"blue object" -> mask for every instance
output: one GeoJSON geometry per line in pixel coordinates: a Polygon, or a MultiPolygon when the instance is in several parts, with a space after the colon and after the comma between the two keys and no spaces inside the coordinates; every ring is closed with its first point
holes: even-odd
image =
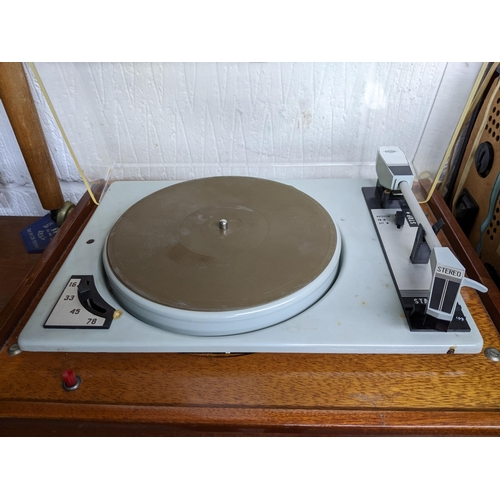
{"type": "Polygon", "coordinates": [[[500,191],[500,172],[496,178],[490,193],[490,197],[489,210],[486,218],[483,222],[480,227],[480,236],[479,241],[476,247],[476,253],[480,256],[482,248],[484,231],[485,232],[492,219],[495,207],[500,191]]]}
{"type": "Polygon", "coordinates": [[[56,223],[52,219],[49,213],[21,231],[20,234],[27,252],[30,253],[41,253],[48,245],[59,229],[56,223]]]}

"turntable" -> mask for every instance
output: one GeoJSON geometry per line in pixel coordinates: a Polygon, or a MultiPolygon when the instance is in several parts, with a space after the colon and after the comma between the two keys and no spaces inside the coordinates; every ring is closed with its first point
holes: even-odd
{"type": "Polygon", "coordinates": [[[380,148],[377,160],[378,179],[314,179],[277,182],[249,177],[212,177],[180,182],[164,181],[121,181],[112,184],[20,335],[19,346],[26,351],[242,353],[255,352],[348,353],[480,353],[483,339],[459,292],[462,285],[485,291],[483,286],[465,277],[464,269],[448,248],[443,249],[410,190],[414,174],[399,148],[380,148]]]}

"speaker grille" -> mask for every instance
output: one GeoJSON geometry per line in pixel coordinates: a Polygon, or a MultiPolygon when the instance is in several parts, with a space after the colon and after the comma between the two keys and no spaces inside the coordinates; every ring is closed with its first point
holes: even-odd
{"type": "Polygon", "coordinates": [[[500,97],[498,97],[496,101],[496,105],[492,109],[490,114],[488,118],[488,121],[485,126],[485,129],[490,136],[497,142],[500,141],[500,97]]]}

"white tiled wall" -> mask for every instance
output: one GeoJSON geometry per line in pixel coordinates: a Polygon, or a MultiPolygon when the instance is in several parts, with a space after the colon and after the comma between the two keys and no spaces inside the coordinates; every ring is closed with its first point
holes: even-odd
{"type": "MultiPolygon", "coordinates": [[[[396,145],[402,148],[418,170],[436,171],[479,69],[480,63],[88,63],[36,63],[79,161],[90,179],[105,178],[112,167],[111,179],[182,179],[211,175],[252,175],[273,178],[373,176],[376,148],[382,145],[396,145]]],[[[43,214],[24,162],[4,110],[0,106],[0,214],[43,214]]],[[[76,202],[84,190],[77,171],[29,69],[28,74],[49,145],[66,198],[76,202]]]]}

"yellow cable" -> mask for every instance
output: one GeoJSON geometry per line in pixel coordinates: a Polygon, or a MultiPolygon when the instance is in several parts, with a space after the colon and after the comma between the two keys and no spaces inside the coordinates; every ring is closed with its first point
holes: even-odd
{"type": "MultiPolygon", "coordinates": [[[[464,115],[457,125],[455,132],[458,132],[452,139],[440,167],[440,173],[446,164],[447,159],[449,163],[448,168],[440,189],[442,193],[448,182],[449,177],[452,172],[451,164],[457,143],[458,136],[470,117],[484,91],[484,87],[489,80],[489,77],[491,73],[491,67],[487,78],[484,77],[489,63],[485,62],[482,65],[475,83],[469,95],[468,101],[464,107],[463,114],[464,115]],[[481,87],[479,91],[477,90],[480,82],[481,83],[481,87]]],[[[440,179],[441,174],[438,174],[435,179],[440,179]]]]}
{"type": "Polygon", "coordinates": [[[57,124],[59,129],[76,166],[81,177],[92,200],[96,205],[100,205],[99,204],[96,199],[89,183],[81,167],[71,146],[64,130],[56,112],[53,106],[49,96],[45,88],[41,78],[34,64],[35,63],[30,62],[29,65],[39,85],[49,107],[57,124]]]}
{"type": "Polygon", "coordinates": [[[455,212],[456,204],[461,193],[467,177],[473,162],[475,153],[479,144],[483,131],[488,120],[489,115],[489,111],[497,94],[500,89],[500,79],[499,79],[491,95],[486,108],[483,119],[476,136],[472,147],[470,150],[468,159],[461,176],[457,187],[455,193],[452,203],[451,209],[453,214],[455,212]]]}
{"type": "MultiPolygon", "coordinates": [[[[436,188],[442,173],[449,158],[451,162],[451,155],[459,134],[462,129],[463,125],[469,117],[476,104],[475,104],[482,92],[477,92],[477,90],[483,80],[483,85],[481,85],[481,91],[485,86],[484,82],[487,80],[482,78],[486,70],[488,63],[483,63],[469,96],[456,127],[435,178],[427,197],[424,201],[418,202],[421,204],[427,203],[431,198],[436,188]]],[[[496,62],[491,69],[496,68],[496,62]]]]}
{"type": "MultiPolygon", "coordinates": [[[[477,102],[483,93],[489,79],[499,63],[494,63],[489,72],[486,78],[482,78],[488,64],[484,62],[475,82],[461,116],[458,122],[443,159],[439,168],[427,197],[424,201],[419,202],[421,205],[427,203],[431,198],[436,188],[447,161],[453,151],[458,136],[464,124],[477,104],[477,102]],[[482,81],[481,88],[479,92],[477,90],[482,81]]],[[[28,63],[34,74],[61,133],[75,164],[91,198],[96,205],[99,204],[95,198],[88,181],[80,165],[72,148],[52,103],[34,63],[28,63]]]]}
{"type": "MultiPolygon", "coordinates": [[[[480,100],[484,95],[486,91],[487,86],[492,79],[493,76],[496,71],[499,62],[494,62],[490,68],[487,74],[482,81],[481,86],[474,97],[474,99],[468,110],[467,114],[464,121],[464,124],[468,122],[472,114],[476,108],[480,100]]],[[[451,172],[451,168],[449,168],[447,172],[441,189],[443,190],[447,185],[448,178],[451,172]]],[[[453,157],[455,148],[457,145],[455,140],[449,157],[451,162],[453,157]]],[[[486,64],[489,64],[484,62],[482,70],[486,64]]],[[[459,166],[456,168],[460,168],[460,164],[459,166]]]]}

